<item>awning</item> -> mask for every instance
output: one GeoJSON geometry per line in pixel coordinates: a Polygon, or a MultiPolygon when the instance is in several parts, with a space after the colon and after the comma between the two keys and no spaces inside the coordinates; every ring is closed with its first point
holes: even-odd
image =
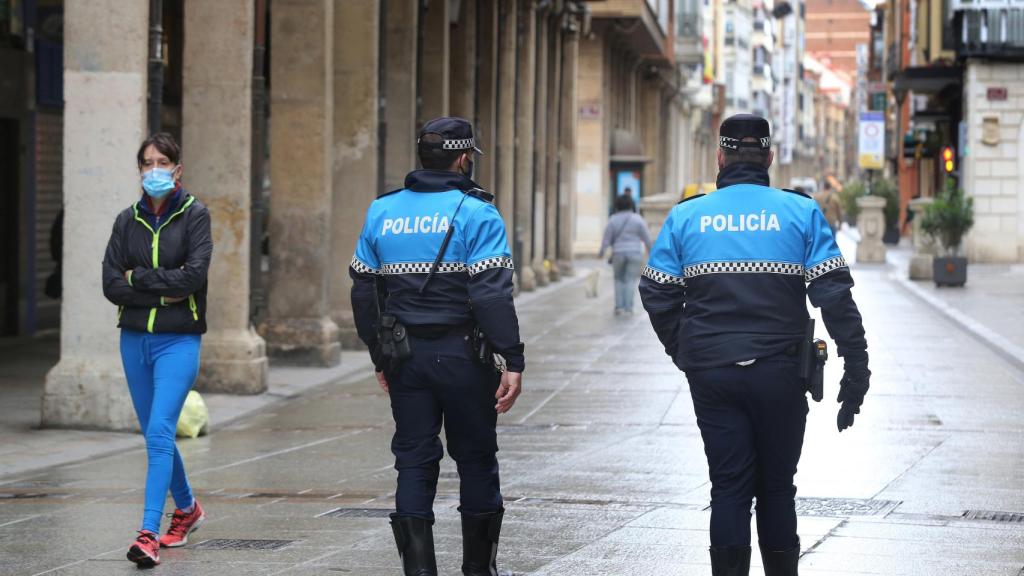
{"type": "Polygon", "coordinates": [[[893,92],[905,92],[912,91],[917,94],[937,94],[951,86],[960,86],[962,82],[962,68],[955,66],[936,66],[934,67],[912,67],[903,69],[896,74],[894,79],[893,92]]]}
{"type": "Polygon", "coordinates": [[[646,163],[652,161],[649,157],[645,155],[643,147],[639,140],[632,132],[622,129],[615,129],[612,134],[611,148],[610,153],[610,161],[615,162],[623,162],[646,163]]]}

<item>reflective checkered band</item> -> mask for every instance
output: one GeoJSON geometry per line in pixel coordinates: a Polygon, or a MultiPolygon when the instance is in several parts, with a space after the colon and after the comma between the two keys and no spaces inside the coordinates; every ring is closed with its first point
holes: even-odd
{"type": "Polygon", "coordinates": [[[762,149],[767,149],[771,147],[771,137],[762,137],[758,139],[758,143],[754,143],[744,142],[739,139],[725,136],[720,136],[720,147],[738,151],[741,147],[748,148],[757,148],[758,146],[762,149]]]}
{"type": "MultiPolygon", "coordinates": [[[[428,274],[433,264],[432,262],[415,262],[413,263],[402,263],[386,264],[382,266],[382,273],[386,275],[407,274],[428,274]]],[[[465,264],[458,262],[443,262],[438,265],[437,273],[465,272],[466,268],[465,264]]]]}
{"type": "Polygon", "coordinates": [[[683,285],[683,278],[665,273],[652,268],[646,265],[641,275],[661,284],[674,284],[683,285]]]}
{"type": "Polygon", "coordinates": [[[727,273],[767,273],[791,275],[804,275],[804,268],[800,264],[760,261],[751,261],[741,262],[710,262],[693,265],[684,268],[684,277],[689,278],[706,274],[727,273]]]}
{"type": "Polygon", "coordinates": [[[378,274],[381,272],[378,270],[370,267],[354,256],[349,266],[358,273],[365,274],[378,274]]]}
{"type": "Polygon", "coordinates": [[[836,256],[828,259],[818,264],[807,269],[805,273],[805,279],[808,283],[829,272],[840,268],[847,267],[847,264],[842,256],[836,256]]]}
{"type": "Polygon", "coordinates": [[[473,138],[463,139],[444,140],[442,148],[445,150],[463,150],[475,148],[475,142],[473,138]]]}
{"type": "Polygon", "coordinates": [[[493,257],[481,260],[468,266],[468,271],[471,276],[492,268],[500,268],[515,269],[511,258],[506,256],[500,256],[498,257],[493,257]]]}

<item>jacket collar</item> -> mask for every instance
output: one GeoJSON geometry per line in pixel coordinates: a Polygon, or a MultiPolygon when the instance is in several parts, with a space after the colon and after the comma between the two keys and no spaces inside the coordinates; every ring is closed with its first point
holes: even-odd
{"type": "Polygon", "coordinates": [[[163,215],[172,213],[178,209],[187,199],[188,194],[180,183],[179,183],[161,206],[159,210],[154,210],[152,206],[152,201],[144,192],[138,203],[139,211],[147,215],[163,217],[163,215]]]}
{"type": "Polygon", "coordinates": [[[717,188],[719,189],[738,184],[753,184],[765,186],[770,186],[770,181],[768,171],[766,167],[755,163],[740,162],[732,164],[721,169],[717,178],[717,188]]]}
{"type": "Polygon", "coordinates": [[[471,179],[460,173],[451,171],[422,169],[410,172],[406,177],[404,185],[407,189],[417,192],[441,192],[456,189],[465,191],[481,187],[471,179]]]}

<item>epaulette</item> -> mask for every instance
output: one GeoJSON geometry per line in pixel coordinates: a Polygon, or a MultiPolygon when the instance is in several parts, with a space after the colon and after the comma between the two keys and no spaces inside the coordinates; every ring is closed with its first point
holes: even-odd
{"type": "Polygon", "coordinates": [[[783,191],[803,196],[807,198],[812,199],[812,197],[808,194],[807,193],[792,189],[784,188],[782,188],[783,191]]]}
{"type": "Polygon", "coordinates": [[[376,198],[381,198],[400,192],[406,188],[400,188],[398,189],[397,189],[382,193],[376,198]]]}
{"type": "Polygon", "coordinates": [[[471,188],[465,191],[466,194],[490,204],[492,204],[495,198],[494,194],[493,194],[482,189],[482,188],[477,187],[475,188],[471,188]]]}
{"type": "Polygon", "coordinates": [[[705,192],[699,194],[693,195],[685,198],[676,204],[680,204],[702,197],[706,196],[705,192]]]}

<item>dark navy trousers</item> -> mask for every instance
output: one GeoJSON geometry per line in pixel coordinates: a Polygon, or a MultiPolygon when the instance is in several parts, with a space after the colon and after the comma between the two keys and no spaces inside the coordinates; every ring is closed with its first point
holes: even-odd
{"type": "Polygon", "coordinates": [[[501,375],[491,366],[479,363],[473,356],[468,335],[450,334],[436,338],[409,337],[413,355],[388,377],[392,410],[397,429],[391,443],[398,473],[396,504],[397,514],[433,520],[433,506],[443,450],[439,435],[443,424],[449,453],[456,462],[460,480],[460,511],[474,513],[496,512],[502,509],[497,457],[495,395],[501,375]]]}
{"type": "Polygon", "coordinates": [[[799,376],[796,356],[780,355],[761,359],[748,366],[732,366],[686,371],[697,420],[703,439],[710,472],[712,505],[710,532],[712,546],[744,546],[750,544],[750,513],[752,500],[756,497],[756,518],[761,548],[774,551],[789,550],[797,545],[794,477],[801,452],[808,408],[803,380],[799,376]]]}

